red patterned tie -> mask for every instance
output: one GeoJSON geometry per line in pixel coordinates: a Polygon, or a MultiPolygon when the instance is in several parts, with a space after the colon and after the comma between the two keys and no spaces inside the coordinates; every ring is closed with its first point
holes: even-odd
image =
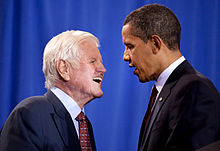
{"type": "Polygon", "coordinates": [[[80,139],[80,143],[82,151],[92,151],[91,145],[90,143],[90,139],[89,135],[88,128],[86,120],[86,118],[83,112],[81,112],[77,117],[76,119],[79,123],[79,127],[80,139]]]}
{"type": "Polygon", "coordinates": [[[146,129],[148,121],[149,121],[149,119],[153,106],[158,92],[155,85],[154,86],[151,92],[150,100],[148,105],[147,112],[146,112],[144,120],[145,128],[146,129]]]}

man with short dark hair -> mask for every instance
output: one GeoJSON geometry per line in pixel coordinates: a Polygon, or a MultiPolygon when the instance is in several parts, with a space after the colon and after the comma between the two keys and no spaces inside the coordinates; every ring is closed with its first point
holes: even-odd
{"type": "Polygon", "coordinates": [[[126,18],[123,25],[122,32],[123,41],[125,48],[123,59],[129,63],[129,67],[135,67],[134,73],[138,76],[140,82],[156,81],[153,89],[147,111],[144,118],[141,129],[139,138],[138,151],[193,151],[204,146],[220,139],[220,95],[211,81],[193,68],[180,52],[180,46],[181,26],[176,16],[171,10],[164,6],[156,4],[150,4],[137,9],[130,13],[126,18]]]}

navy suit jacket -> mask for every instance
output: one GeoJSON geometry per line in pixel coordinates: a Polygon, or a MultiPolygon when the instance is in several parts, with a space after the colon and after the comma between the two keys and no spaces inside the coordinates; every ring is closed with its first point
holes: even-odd
{"type": "Polygon", "coordinates": [[[216,141],[220,139],[220,96],[218,92],[215,87],[210,80],[198,72],[185,60],[185,61],[178,66],[169,77],[157,98],[155,106],[152,112],[146,129],[143,128],[143,123],[141,130],[139,138],[138,151],[193,151],[206,145],[216,141]]]}
{"type": "MultiPolygon", "coordinates": [[[[3,151],[81,151],[80,142],[77,135],[73,122],[70,115],[58,98],[49,90],[44,96],[37,96],[28,98],[24,100],[16,106],[5,123],[2,129],[0,137],[0,150],[3,151]]],[[[97,150],[96,149],[92,128],[91,124],[87,117],[88,126],[90,137],[91,144],[93,151],[97,150]]]]}

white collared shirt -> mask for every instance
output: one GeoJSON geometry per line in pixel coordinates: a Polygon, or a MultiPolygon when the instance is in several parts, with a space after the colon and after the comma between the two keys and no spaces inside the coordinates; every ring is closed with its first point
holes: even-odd
{"type": "Polygon", "coordinates": [[[79,106],[75,101],[74,99],[73,99],[68,95],[60,89],[56,87],[52,87],[50,90],[57,96],[62,103],[69,113],[71,117],[75,127],[78,137],[79,137],[79,124],[77,120],[75,119],[82,110],[84,112],[84,108],[82,109],[79,106]]]}
{"type": "Polygon", "coordinates": [[[178,66],[185,60],[186,60],[184,56],[182,56],[174,62],[167,68],[162,72],[155,83],[156,88],[158,92],[156,99],[158,97],[161,91],[164,86],[165,83],[171,74],[177,67],[178,66]]]}

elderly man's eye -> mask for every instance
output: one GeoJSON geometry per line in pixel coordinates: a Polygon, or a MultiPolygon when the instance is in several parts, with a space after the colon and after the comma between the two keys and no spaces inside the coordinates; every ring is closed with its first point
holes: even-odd
{"type": "Polygon", "coordinates": [[[92,59],[90,62],[91,64],[92,62],[92,64],[96,62],[96,59],[92,59]]]}

